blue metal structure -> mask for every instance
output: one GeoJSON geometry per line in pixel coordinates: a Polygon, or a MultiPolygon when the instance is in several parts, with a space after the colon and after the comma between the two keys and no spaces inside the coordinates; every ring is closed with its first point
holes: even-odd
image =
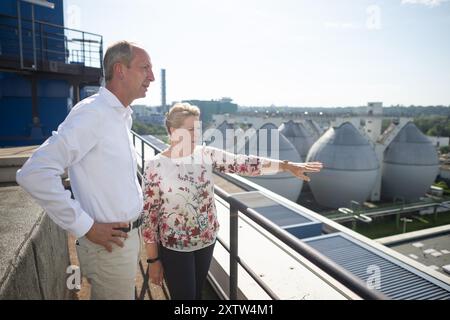
{"type": "Polygon", "coordinates": [[[53,8],[46,7],[31,3],[27,0],[2,0],[0,4],[0,147],[41,144],[64,119],[73,105],[86,96],[85,86],[99,86],[102,75],[103,40],[100,35],[64,27],[64,15],[63,0],[53,0],[46,2],[52,4],[53,8]]]}

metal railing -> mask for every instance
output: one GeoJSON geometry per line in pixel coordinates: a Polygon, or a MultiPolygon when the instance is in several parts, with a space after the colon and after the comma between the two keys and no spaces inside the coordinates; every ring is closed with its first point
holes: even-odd
{"type": "Polygon", "coordinates": [[[49,61],[67,64],[76,64],[94,68],[102,68],[103,46],[103,39],[101,35],[69,28],[59,25],[33,19],[31,20],[3,14],[0,14],[0,47],[1,51],[0,56],[3,59],[19,62],[22,69],[38,70],[42,70],[44,63],[49,61]]]}
{"type": "MultiPolygon", "coordinates": [[[[259,277],[243,260],[238,254],[238,225],[239,213],[243,214],[257,224],[319,268],[353,292],[362,298],[374,300],[389,299],[385,295],[375,289],[369,288],[367,284],[310,246],[277,225],[253,209],[248,207],[243,202],[229,194],[218,186],[214,186],[215,194],[225,201],[229,204],[230,218],[230,242],[229,247],[219,236],[217,240],[230,255],[229,265],[230,269],[229,286],[229,293],[228,298],[234,300],[238,298],[238,266],[240,265],[252,278],[269,297],[275,300],[279,299],[276,293],[272,291],[268,285],[262,281],[259,277]]],[[[139,135],[132,131],[132,137],[133,143],[136,149],[136,138],[140,143],[140,169],[137,173],[142,180],[145,168],[145,146],[151,148],[157,154],[163,151],[158,147],[148,141],[139,135]]]]}

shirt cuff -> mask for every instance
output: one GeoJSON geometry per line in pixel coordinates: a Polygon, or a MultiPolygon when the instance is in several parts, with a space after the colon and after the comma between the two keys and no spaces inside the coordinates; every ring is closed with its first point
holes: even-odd
{"type": "Polygon", "coordinates": [[[76,237],[76,238],[80,238],[84,236],[90,229],[94,223],[94,221],[86,212],[82,211],[80,215],[76,221],[71,227],[69,231],[73,233],[76,237]]]}

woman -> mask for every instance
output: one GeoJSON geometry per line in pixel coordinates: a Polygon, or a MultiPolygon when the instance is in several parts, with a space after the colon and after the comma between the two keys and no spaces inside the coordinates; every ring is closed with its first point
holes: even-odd
{"type": "Polygon", "coordinates": [[[172,299],[201,299],[201,292],[209,269],[219,225],[217,220],[214,193],[213,170],[251,176],[276,173],[282,171],[288,171],[300,178],[309,181],[305,173],[320,171],[322,164],[317,162],[311,163],[292,163],[253,156],[235,155],[216,148],[196,145],[197,137],[196,128],[199,122],[199,108],[185,103],[177,103],[168,112],[166,125],[170,140],[170,147],[147,162],[143,181],[144,201],[144,219],[143,234],[148,259],[150,281],[161,286],[164,273],[172,299]]]}

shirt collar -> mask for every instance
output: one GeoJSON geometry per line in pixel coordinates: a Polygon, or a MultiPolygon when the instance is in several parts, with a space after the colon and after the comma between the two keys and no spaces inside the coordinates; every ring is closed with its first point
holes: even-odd
{"type": "Polygon", "coordinates": [[[105,87],[100,87],[99,91],[99,95],[103,96],[105,98],[109,105],[125,115],[130,115],[134,112],[133,111],[130,106],[125,107],[115,95],[105,87]]]}

